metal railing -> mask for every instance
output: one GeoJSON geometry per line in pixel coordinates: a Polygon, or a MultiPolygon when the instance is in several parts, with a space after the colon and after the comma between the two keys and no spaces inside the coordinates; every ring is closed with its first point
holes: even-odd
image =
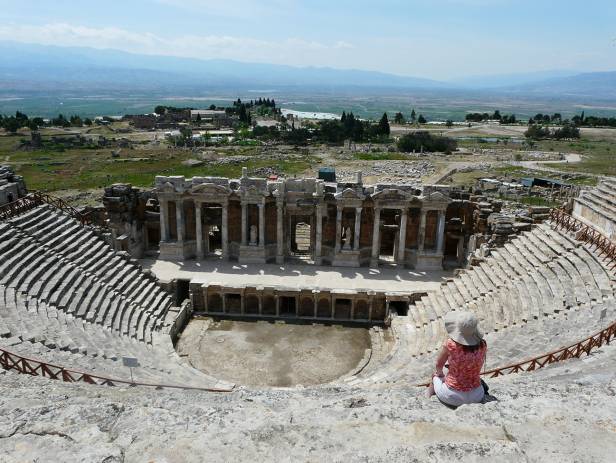
{"type": "Polygon", "coordinates": [[[83,225],[87,225],[91,223],[91,218],[90,213],[83,213],[78,210],[62,199],[43,192],[34,191],[25,196],[5,205],[0,206],[0,220],[6,220],[19,215],[40,205],[48,204],[65,212],[83,225]]]}
{"type": "Polygon", "coordinates": [[[74,383],[79,382],[96,385],[117,386],[117,385],[140,386],[160,388],[169,388],[195,390],[214,392],[232,392],[233,388],[219,388],[187,386],[166,384],[157,384],[111,378],[71,369],[34,359],[28,358],[0,348],[0,367],[6,370],[13,370],[19,373],[42,377],[74,383]]]}
{"type": "Polygon", "coordinates": [[[616,266],[616,244],[600,232],[578,219],[568,214],[560,209],[552,209],[550,212],[550,219],[556,228],[560,228],[569,232],[574,232],[577,240],[586,242],[592,247],[594,247],[599,257],[610,261],[608,265],[612,271],[616,266]]]}
{"type": "Polygon", "coordinates": [[[514,373],[534,371],[547,365],[574,358],[579,358],[584,355],[589,355],[591,351],[609,343],[616,335],[616,322],[606,328],[587,338],[572,345],[526,360],[513,364],[484,371],[482,375],[492,378],[514,373]]]}

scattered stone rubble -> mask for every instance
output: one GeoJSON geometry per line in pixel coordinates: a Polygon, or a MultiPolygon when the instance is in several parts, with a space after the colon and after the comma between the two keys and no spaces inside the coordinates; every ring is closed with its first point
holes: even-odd
{"type": "MultiPolygon", "coordinates": [[[[397,161],[376,161],[373,163],[362,166],[362,172],[364,176],[377,176],[381,182],[394,182],[401,181],[415,183],[420,183],[422,178],[431,175],[435,173],[435,167],[433,163],[426,161],[397,161]]],[[[337,169],[336,174],[338,179],[351,179],[355,177],[357,170],[337,169]]]]}
{"type": "Polygon", "coordinates": [[[15,174],[14,170],[8,166],[0,166],[0,206],[16,200],[21,197],[25,196],[27,193],[26,186],[23,177],[15,174]]]}

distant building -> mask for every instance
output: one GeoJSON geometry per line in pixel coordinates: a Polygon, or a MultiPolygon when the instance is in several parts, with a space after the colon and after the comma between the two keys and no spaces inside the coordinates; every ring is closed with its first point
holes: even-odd
{"type": "Polygon", "coordinates": [[[213,125],[219,128],[226,126],[231,126],[232,122],[232,118],[223,110],[190,110],[190,117],[193,122],[199,119],[204,123],[213,125]]]}

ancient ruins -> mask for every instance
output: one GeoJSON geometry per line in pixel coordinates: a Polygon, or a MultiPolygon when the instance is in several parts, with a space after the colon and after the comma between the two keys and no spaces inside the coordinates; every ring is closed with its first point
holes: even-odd
{"type": "MultiPolygon", "coordinates": [[[[16,185],[11,202],[0,207],[0,366],[9,371],[104,385],[144,384],[158,387],[146,393],[149,401],[181,395],[188,404],[200,393],[192,388],[228,395],[228,402],[246,413],[227,425],[243,430],[244,419],[263,420],[247,403],[285,403],[307,423],[327,415],[322,406],[337,408],[342,396],[352,407],[378,414],[363,417],[369,423],[388,406],[377,405],[384,394],[400,410],[429,408],[431,417],[441,417],[438,405],[415,397],[433,369],[433,358],[446,336],[443,318],[448,311],[473,311],[479,318],[491,349],[486,368],[493,377],[534,369],[597,351],[603,366],[610,362],[598,348],[616,336],[613,274],[616,245],[602,234],[612,230],[616,182],[605,178],[596,189],[586,189],[566,210],[533,208],[525,217],[507,214],[498,200],[442,186],[364,185],[361,181],[338,183],[314,179],[205,178],[157,177],[153,189],[136,189],[129,185],[112,185],[105,190],[104,210],[76,210],[57,198],[22,189],[20,179],[7,172],[3,185],[16,185]],[[197,341],[209,335],[221,353],[234,349],[228,328],[212,332],[209,320],[240,321],[274,330],[277,323],[309,327],[319,324],[366,330],[370,348],[355,353],[360,363],[324,384],[307,386],[289,381],[285,370],[275,373],[284,381],[285,389],[240,385],[188,361],[206,354],[183,342],[182,352],[176,352],[177,340],[190,331],[197,341]],[[201,317],[200,329],[187,329],[194,317],[201,317]]],[[[508,378],[488,379],[504,410],[497,421],[506,420],[528,378],[521,376],[514,387],[508,378]]],[[[277,357],[298,350],[309,366],[312,346],[303,353],[301,345],[269,346],[265,337],[254,355],[277,357]]],[[[250,369],[250,360],[242,358],[236,364],[250,375],[267,373],[250,369]]],[[[511,431],[522,441],[521,430],[513,427],[511,431]]],[[[574,368],[591,371],[578,360],[574,368]]],[[[323,358],[346,355],[343,349],[323,358]]],[[[550,369],[539,378],[555,378],[550,369]]],[[[134,436],[135,441],[145,442],[145,435],[134,436]]],[[[215,400],[201,397],[195,404],[215,400]]],[[[480,413],[474,419],[487,424],[480,413]]],[[[247,343],[241,352],[251,353],[247,343]]],[[[309,332],[302,339],[312,341],[309,332]]]]}

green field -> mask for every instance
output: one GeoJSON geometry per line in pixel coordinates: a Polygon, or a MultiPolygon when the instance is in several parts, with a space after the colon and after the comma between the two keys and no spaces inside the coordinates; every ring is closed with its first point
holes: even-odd
{"type": "MultiPolygon", "coordinates": [[[[18,174],[24,176],[28,188],[32,190],[52,191],[73,189],[78,190],[99,189],[114,183],[128,183],[144,187],[152,186],[156,175],[212,176],[240,177],[242,165],[248,167],[249,172],[259,168],[273,167],[280,173],[289,175],[300,174],[315,164],[317,160],[309,156],[296,159],[272,162],[268,159],[261,159],[256,155],[251,159],[241,164],[221,164],[205,161],[204,165],[193,167],[183,165],[182,162],[196,157],[191,151],[171,150],[167,148],[130,150],[123,152],[120,158],[112,158],[110,149],[74,149],[63,151],[37,150],[33,151],[15,150],[16,137],[0,137],[0,154],[3,164],[12,165],[18,174]]],[[[234,154],[249,155],[249,148],[243,148],[234,154]]]]}

